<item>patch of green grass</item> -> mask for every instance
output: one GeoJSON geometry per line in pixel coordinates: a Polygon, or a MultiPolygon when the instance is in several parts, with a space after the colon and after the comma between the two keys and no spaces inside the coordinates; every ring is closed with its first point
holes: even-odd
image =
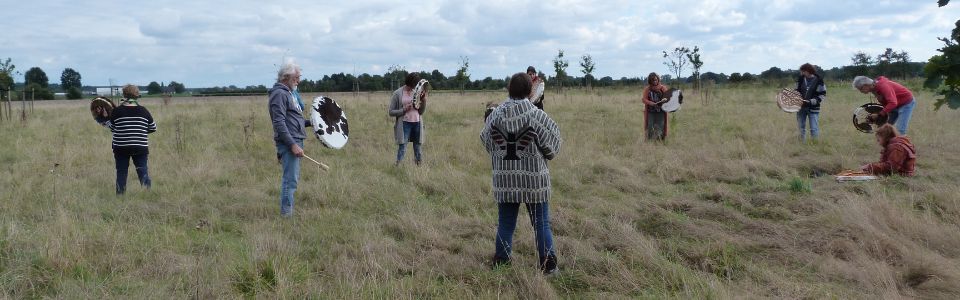
{"type": "Polygon", "coordinates": [[[798,177],[794,177],[788,181],[786,185],[788,191],[794,194],[808,194],[812,193],[812,184],[807,180],[798,177]]]}

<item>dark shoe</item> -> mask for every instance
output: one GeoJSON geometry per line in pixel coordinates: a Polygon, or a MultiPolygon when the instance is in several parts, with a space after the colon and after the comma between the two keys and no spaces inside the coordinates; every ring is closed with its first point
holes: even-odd
{"type": "Polygon", "coordinates": [[[544,275],[550,275],[554,274],[558,272],[557,259],[555,255],[548,255],[544,261],[540,264],[540,268],[544,275]]]}
{"type": "Polygon", "coordinates": [[[493,269],[497,269],[501,267],[506,267],[511,265],[511,262],[509,258],[503,258],[494,256],[491,267],[492,266],[493,269]]]}
{"type": "Polygon", "coordinates": [[[422,161],[420,160],[416,160],[415,163],[417,166],[420,166],[422,161]]]}

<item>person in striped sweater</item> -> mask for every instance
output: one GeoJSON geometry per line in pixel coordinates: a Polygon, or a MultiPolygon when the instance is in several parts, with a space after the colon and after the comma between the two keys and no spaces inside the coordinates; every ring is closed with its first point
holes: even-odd
{"type": "Polygon", "coordinates": [[[123,98],[122,103],[111,111],[110,119],[101,124],[112,131],[112,148],[114,153],[117,179],[116,180],[116,192],[119,196],[125,193],[129,164],[132,158],[141,185],[149,189],[151,185],[151,181],[148,171],[148,159],[149,149],[148,134],[156,131],[157,126],[150,112],[145,107],[138,105],[139,91],[137,86],[129,84],[122,88],[123,98]]]}
{"type": "Polygon", "coordinates": [[[538,109],[527,99],[531,93],[532,83],[531,77],[523,72],[513,75],[508,85],[509,99],[502,103],[490,114],[480,135],[481,140],[491,158],[492,170],[492,191],[498,206],[498,228],[495,240],[495,254],[493,260],[494,267],[510,264],[512,241],[520,205],[524,203],[534,228],[540,268],[544,274],[551,274],[557,271],[557,261],[550,224],[548,205],[551,194],[551,183],[547,160],[551,160],[559,153],[562,142],[558,125],[542,110],[538,109]]]}

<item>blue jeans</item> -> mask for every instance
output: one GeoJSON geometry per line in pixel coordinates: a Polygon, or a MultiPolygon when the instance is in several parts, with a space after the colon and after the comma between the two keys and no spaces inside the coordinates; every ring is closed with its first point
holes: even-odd
{"type": "Polygon", "coordinates": [[[916,104],[916,99],[914,98],[911,102],[896,109],[892,111],[888,114],[888,123],[892,124],[896,127],[900,134],[907,134],[908,124],[912,116],[912,112],[916,104]]]}
{"type": "MultiPolygon", "coordinates": [[[[295,156],[289,146],[277,143],[277,154],[282,167],[282,171],[280,191],[280,210],[282,216],[291,216],[293,212],[294,198],[294,193],[297,188],[300,172],[300,158],[295,156]]],[[[295,140],[296,144],[303,148],[303,140],[295,140]]]]}
{"type": "MultiPolygon", "coordinates": [[[[520,203],[498,203],[498,212],[499,216],[497,232],[495,240],[495,257],[508,260],[511,256],[513,236],[520,207],[520,203]]],[[[527,211],[534,229],[537,249],[541,263],[548,255],[555,255],[555,250],[553,246],[553,241],[548,209],[548,202],[541,203],[530,203],[526,204],[527,211]]]]}
{"type": "Polygon", "coordinates": [[[151,180],[148,173],[148,154],[131,155],[114,153],[117,179],[116,180],[116,193],[119,195],[125,193],[129,164],[132,157],[134,163],[137,175],[142,186],[150,188],[151,184],[151,180]]]}
{"type": "Polygon", "coordinates": [[[397,161],[402,161],[405,154],[406,146],[406,142],[410,142],[413,143],[414,152],[416,161],[422,161],[422,152],[420,139],[421,135],[420,128],[420,122],[409,122],[403,121],[403,131],[405,139],[405,143],[399,145],[397,155],[397,161]]]}
{"type": "Polygon", "coordinates": [[[805,136],[807,119],[809,119],[810,127],[810,134],[813,139],[818,139],[820,131],[819,128],[819,112],[811,112],[809,108],[801,108],[801,110],[797,112],[797,118],[798,126],[800,133],[799,139],[803,142],[807,141],[805,136]]]}

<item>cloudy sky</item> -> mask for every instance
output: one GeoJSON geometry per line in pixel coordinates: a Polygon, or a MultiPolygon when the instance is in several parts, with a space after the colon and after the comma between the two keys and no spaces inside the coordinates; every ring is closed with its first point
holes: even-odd
{"type": "Polygon", "coordinates": [[[350,1],[150,1],[135,3],[122,1],[37,0],[0,4],[0,59],[11,58],[21,73],[34,66],[43,68],[54,83],[65,67],[80,71],[85,85],[107,85],[111,81],[144,85],[152,81],[180,81],[188,87],[272,84],[277,66],[286,58],[292,58],[303,67],[306,79],[315,79],[334,72],[383,74],[392,64],[411,70],[439,70],[449,76],[455,72],[460,56],[469,56],[471,78],[506,77],[531,65],[553,75],[551,59],[563,48],[571,63],[567,73],[580,75],[578,62],[583,53],[592,55],[596,64],[595,76],[636,77],[651,72],[666,72],[661,52],[679,46],[700,46],[705,71],[758,73],[772,66],[794,69],[806,61],[828,68],[848,64],[853,53],[860,50],[874,56],[888,47],[909,52],[913,61],[926,61],[943,44],[935,38],[948,35],[960,15],[960,2],[938,9],[935,0],[874,0],[868,1],[824,0],[586,1],[557,0],[411,1],[354,0],[350,1]]]}

